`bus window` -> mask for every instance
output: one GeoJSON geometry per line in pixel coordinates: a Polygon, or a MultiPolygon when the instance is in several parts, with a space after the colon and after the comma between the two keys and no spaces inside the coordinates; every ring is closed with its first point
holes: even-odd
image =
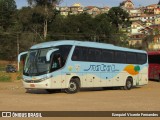
{"type": "Polygon", "coordinates": [[[101,50],[97,49],[95,49],[95,55],[94,62],[101,62],[102,61],[101,58],[101,50]]]}
{"type": "Polygon", "coordinates": [[[51,70],[50,71],[52,72],[61,68],[64,66],[64,61],[62,57],[59,53],[54,53],[52,56],[52,57],[51,61],[52,59],[51,64],[51,70]]]}
{"type": "Polygon", "coordinates": [[[114,52],[110,50],[102,50],[102,62],[113,62],[114,52]]]}
{"type": "Polygon", "coordinates": [[[90,48],[88,52],[88,61],[93,62],[95,57],[97,57],[95,55],[95,51],[94,50],[90,48]]]}
{"type": "Polygon", "coordinates": [[[57,46],[58,49],[59,47],[59,52],[61,55],[62,57],[63,55],[64,64],[66,62],[67,58],[72,46],[70,45],[63,45],[61,46],[57,46]]]}
{"type": "Polygon", "coordinates": [[[80,52],[81,52],[79,47],[76,47],[73,53],[72,58],[73,61],[79,61],[81,56],[80,57],[80,52]]]}
{"type": "Polygon", "coordinates": [[[84,47],[80,47],[81,49],[81,61],[87,61],[87,58],[88,48],[84,47]]]}
{"type": "Polygon", "coordinates": [[[160,64],[160,55],[149,55],[148,58],[150,64],[160,64]]]}
{"type": "Polygon", "coordinates": [[[127,56],[127,63],[130,64],[137,64],[136,53],[130,53],[132,52],[129,53],[128,51],[127,56]]]}
{"type": "Polygon", "coordinates": [[[117,63],[126,63],[126,53],[124,52],[120,52],[116,51],[115,53],[115,57],[114,61],[117,63]]]}
{"type": "Polygon", "coordinates": [[[147,61],[147,55],[145,54],[137,54],[137,60],[138,64],[145,64],[147,61]]]}

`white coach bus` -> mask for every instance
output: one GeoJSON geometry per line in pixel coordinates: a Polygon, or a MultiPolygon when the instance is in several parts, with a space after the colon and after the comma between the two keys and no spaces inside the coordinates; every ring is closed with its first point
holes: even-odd
{"type": "Polygon", "coordinates": [[[26,52],[20,54],[18,58],[20,62],[20,56],[27,53],[23,74],[23,84],[26,89],[46,89],[47,91],[51,91],[55,89],[64,89],[68,93],[74,93],[79,92],[80,88],[99,87],[104,87],[102,88],[111,87],[121,87],[128,90],[135,86],[139,86],[144,85],[148,83],[148,64],[147,53],[144,51],[115,46],[110,44],[99,43],[93,42],[86,42],[70,40],[65,40],[61,41],[57,41],[41,43],[33,46],[26,52]]]}

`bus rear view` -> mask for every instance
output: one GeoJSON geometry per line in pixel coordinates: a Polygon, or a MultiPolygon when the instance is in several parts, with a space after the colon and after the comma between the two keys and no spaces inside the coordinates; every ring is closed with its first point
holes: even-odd
{"type": "Polygon", "coordinates": [[[148,55],[149,69],[149,79],[152,80],[158,80],[160,83],[160,51],[150,51],[149,53],[148,51],[148,55]]]}

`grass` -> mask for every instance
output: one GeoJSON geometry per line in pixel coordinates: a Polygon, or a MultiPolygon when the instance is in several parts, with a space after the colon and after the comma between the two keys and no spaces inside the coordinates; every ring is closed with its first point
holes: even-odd
{"type": "Polygon", "coordinates": [[[11,76],[9,74],[3,73],[1,71],[0,76],[0,82],[11,82],[12,80],[11,81],[11,76]]]}
{"type": "Polygon", "coordinates": [[[11,82],[19,80],[23,79],[22,78],[22,73],[18,72],[14,73],[10,73],[2,72],[0,70],[0,82],[11,82]]]}
{"type": "Polygon", "coordinates": [[[21,80],[22,79],[22,75],[21,76],[20,72],[16,78],[16,80],[21,80]]]}
{"type": "Polygon", "coordinates": [[[5,68],[0,66],[0,71],[5,71],[5,68]]]}
{"type": "Polygon", "coordinates": [[[24,65],[20,65],[20,71],[15,73],[6,73],[6,68],[7,64],[15,64],[16,66],[16,62],[6,61],[4,61],[0,60],[0,82],[12,82],[17,80],[21,80],[22,78],[22,70],[23,72],[22,67],[24,65]]]}

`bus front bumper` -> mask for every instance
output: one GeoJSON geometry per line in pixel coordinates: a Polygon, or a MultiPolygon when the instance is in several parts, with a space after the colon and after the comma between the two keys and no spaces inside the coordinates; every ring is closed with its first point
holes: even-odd
{"type": "Polygon", "coordinates": [[[23,84],[24,88],[29,89],[27,88],[32,89],[46,89],[50,88],[50,84],[49,81],[45,80],[47,81],[37,82],[39,83],[33,82],[27,82],[23,81],[23,84]]]}

